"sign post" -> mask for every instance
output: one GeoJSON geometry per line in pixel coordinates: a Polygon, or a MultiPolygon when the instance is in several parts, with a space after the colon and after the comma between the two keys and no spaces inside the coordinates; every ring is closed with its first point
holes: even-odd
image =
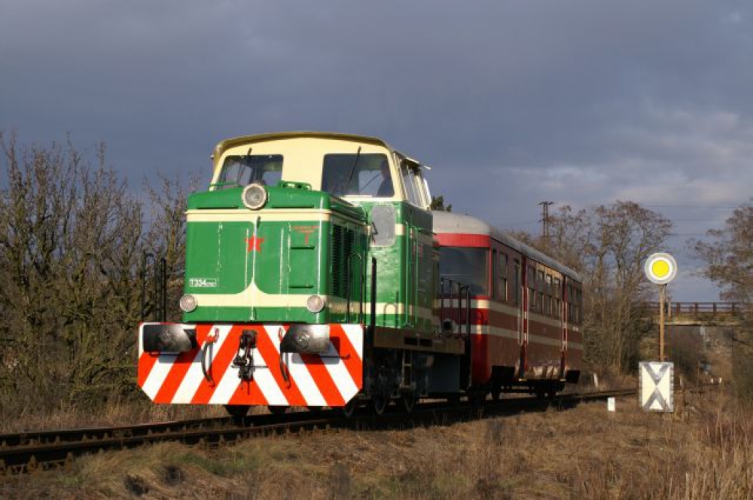
{"type": "Polygon", "coordinates": [[[675,278],[677,271],[677,264],[673,256],[667,253],[653,253],[647,260],[644,267],[644,270],[648,279],[659,286],[659,358],[662,363],[665,359],[664,348],[666,289],[667,284],[675,278]]]}
{"type": "Polygon", "coordinates": [[[640,399],[642,408],[647,411],[673,412],[673,380],[674,364],[665,362],[665,316],[666,292],[667,284],[675,278],[677,271],[677,263],[671,255],[666,253],[653,253],[647,260],[644,267],[645,273],[648,279],[659,286],[659,362],[643,362],[639,363],[640,399]]]}

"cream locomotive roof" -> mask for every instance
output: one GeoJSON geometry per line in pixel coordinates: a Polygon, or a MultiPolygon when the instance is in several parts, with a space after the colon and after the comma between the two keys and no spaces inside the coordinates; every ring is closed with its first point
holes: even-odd
{"type": "Polygon", "coordinates": [[[365,143],[384,147],[390,150],[395,151],[388,144],[379,138],[349,134],[326,132],[304,131],[295,131],[291,132],[284,132],[242,136],[237,137],[224,140],[217,144],[214,150],[213,158],[216,164],[224,152],[233,147],[257,142],[301,138],[314,138],[339,140],[365,143]]]}
{"type": "Polygon", "coordinates": [[[523,243],[482,220],[474,217],[441,211],[433,211],[433,225],[435,234],[450,233],[488,235],[497,240],[538,262],[558,271],[576,281],[581,282],[581,276],[575,271],[543,253],[523,243]]]}

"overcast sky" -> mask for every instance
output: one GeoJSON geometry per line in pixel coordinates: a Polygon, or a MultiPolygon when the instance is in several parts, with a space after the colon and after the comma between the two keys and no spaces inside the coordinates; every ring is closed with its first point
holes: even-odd
{"type": "Polygon", "coordinates": [[[630,199],[666,215],[676,223],[668,250],[677,254],[682,274],[670,288],[676,300],[717,300],[716,290],[708,282],[688,275],[695,266],[685,251],[686,239],[721,225],[733,208],[751,198],[753,145],[753,3],[721,0],[540,1],[536,0],[451,2],[443,0],[326,1],[278,0],[266,2],[162,0],[0,0],[0,130],[17,132],[20,143],[47,143],[70,136],[78,147],[92,152],[97,141],[107,142],[109,161],[136,186],[157,171],[176,177],[199,171],[208,179],[210,151],[219,140],[232,136],[286,130],[322,130],[374,135],[433,167],[430,178],[434,194],[443,194],[457,211],[479,216],[500,227],[539,231],[540,200],[582,207],[630,199]]]}

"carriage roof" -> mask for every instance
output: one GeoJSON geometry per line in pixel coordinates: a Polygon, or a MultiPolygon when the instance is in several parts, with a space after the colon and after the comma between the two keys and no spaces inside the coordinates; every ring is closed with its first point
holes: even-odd
{"type": "Polygon", "coordinates": [[[449,233],[453,234],[470,234],[487,235],[536,261],[549,267],[578,282],[582,281],[580,274],[568,267],[560,263],[553,258],[534,248],[514,238],[508,234],[480,219],[470,216],[441,211],[433,211],[434,229],[435,234],[449,233]]]}

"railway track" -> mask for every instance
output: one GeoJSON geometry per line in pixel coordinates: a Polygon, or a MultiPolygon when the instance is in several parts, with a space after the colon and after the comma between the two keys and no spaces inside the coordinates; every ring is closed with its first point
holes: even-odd
{"type": "Polygon", "coordinates": [[[150,443],[176,441],[190,444],[219,445],[254,436],[278,433],[337,428],[366,429],[398,428],[420,425],[447,424],[465,420],[516,413],[523,411],[540,411],[552,406],[566,408],[580,402],[635,395],[635,388],[605,392],[561,395],[552,400],[544,401],[529,397],[508,398],[476,407],[467,405],[453,406],[443,402],[417,405],[411,414],[396,411],[377,416],[362,411],[346,419],[339,410],[305,411],[276,415],[251,415],[242,419],[224,418],[202,419],[121,426],[0,434],[0,474],[20,474],[52,469],[67,465],[77,456],[98,451],[131,448],[150,443]]]}

